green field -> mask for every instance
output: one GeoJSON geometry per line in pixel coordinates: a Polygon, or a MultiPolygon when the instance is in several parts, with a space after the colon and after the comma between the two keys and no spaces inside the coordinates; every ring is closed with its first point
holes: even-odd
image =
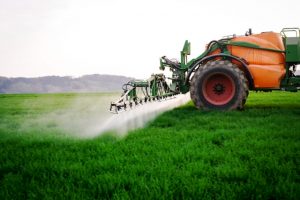
{"type": "Polygon", "coordinates": [[[72,130],[79,132],[83,130],[78,124],[84,124],[88,126],[91,121],[88,116],[91,110],[97,110],[107,106],[105,102],[109,101],[111,94],[60,94],[38,95],[0,95],[0,199],[191,199],[300,199],[300,93],[271,92],[273,93],[250,93],[246,106],[245,111],[217,112],[207,112],[196,110],[190,103],[161,115],[145,127],[131,132],[124,138],[116,137],[109,133],[93,139],[81,139],[71,134],[72,130]],[[78,98],[80,107],[67,115],[63,112],[78,98]],[[62,129],[59,123],[63,118],[68,118],[68,123],[75,129],[62,129]],[[55,116],[56,121],[49,121],[46,116],[55,116]]]}

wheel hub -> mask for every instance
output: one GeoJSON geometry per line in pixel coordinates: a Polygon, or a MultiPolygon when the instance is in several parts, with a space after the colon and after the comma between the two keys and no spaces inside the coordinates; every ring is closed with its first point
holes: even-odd
{"type": "Polygon", "coordinates": [[[223,94],[225,90],[225,86],[222,84],[221,83],[217,83],[213,88],[213,91],[218,95],[219,95],[223,94]]]}
{"type": "Polygon", "coordinates": [[[203,83],[202,88],[203,95],[206,101],[213,105],[220,106],[224,105],[230,102],[234,96],[236,90],[234,81],[233,80],[230,76],[225,73],[218,72],[216,73],[210,74],[210,75],[206,77],[203,83]]]}

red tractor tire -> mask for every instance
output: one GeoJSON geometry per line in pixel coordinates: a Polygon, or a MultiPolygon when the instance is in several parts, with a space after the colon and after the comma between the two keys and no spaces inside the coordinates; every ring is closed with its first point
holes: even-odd
{"type": "Polygon", "coordinates": [[[198,109],[202,108],[207,110],[209,109],[224,110],[243,109],[245,103],[248,95],[248,84],[243,72],[234,64],[227,60],[220,60],[218,61],[212,61],[207,63],[203,66],[200,66],[195,73],[191,80],[190,91],[191,98],[198,109]]]}

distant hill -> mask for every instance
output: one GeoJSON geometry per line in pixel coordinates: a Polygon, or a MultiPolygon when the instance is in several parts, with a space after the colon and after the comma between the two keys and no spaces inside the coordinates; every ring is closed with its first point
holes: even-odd
{"type": "Polygon", "coordinates": [[[131,78],[123,76],[109,75],[104,75],[95,74],[91,75],[87,75],[76,78],[73,78],[69,76],[62,76],[64,77],[56,76],[49,76],[34,78],[24,78],[22,77],[18,78],[14,78],[0,77],[0,93],[52,93],[75,92],[99,92],[120,91],[123,84],[128,82],[131,78]]]}
{"type": "MultiPolygon", "coordinates": [[[[14,78],[0,77],[0,93],[8,93],[6,94],[15,93],[52,93],[75,92],[101,92],[120,91],[123,84],[133,79],[129,77],[114,75],[106,75],[94,74],[92,75],[86,75],[76,78],[68,76],[47,76],[35,78],[26,78],[22,77],[14,78]]],[[[300,75],[300,71],[298,69],[295,73],[295,75],[300,75]]]]}

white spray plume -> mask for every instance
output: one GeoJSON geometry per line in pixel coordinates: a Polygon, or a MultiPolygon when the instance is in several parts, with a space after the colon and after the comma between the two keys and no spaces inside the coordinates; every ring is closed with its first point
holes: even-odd
{"type": "Polygon", "coordinates": [[[83,99],[78,99],[67,108],[47,114],[41,118],[36,123],[54,127],[68,134],[82,138],[92,138],[97,137],[107,132],[113,132],[117,134],[117,136],[124,137],[128,132],[128,131],[143,127],[147,123],[162,113],[184,104],[190,100],[190,93],[177,95],[176,97],[170,99],[147,103],[143,105],[137,106],[133,109],[117,114],[113,114],[108,111],[109,104],[113,97],[104,97],[99,101],[95,103],[95,98],[90,99],[87,97],[83,99]]]}
{"type": "Polygon", "coordinates": [[[143,127],[147,123],[152,120],[160,114],[164,112],[172,109],[186,103],[190,100],[190,94],[182,94],[170,99],[153,102],[138,106],[131,110],[116,114],[107,119],[106,121],[98,126],[94,127],[94,131],[89,132],[97,135],[90,135],[92,136],[96,136],[107,131],[115,131],[120,136],[125,136],[128,132],[128,131],[143,127]]]}

